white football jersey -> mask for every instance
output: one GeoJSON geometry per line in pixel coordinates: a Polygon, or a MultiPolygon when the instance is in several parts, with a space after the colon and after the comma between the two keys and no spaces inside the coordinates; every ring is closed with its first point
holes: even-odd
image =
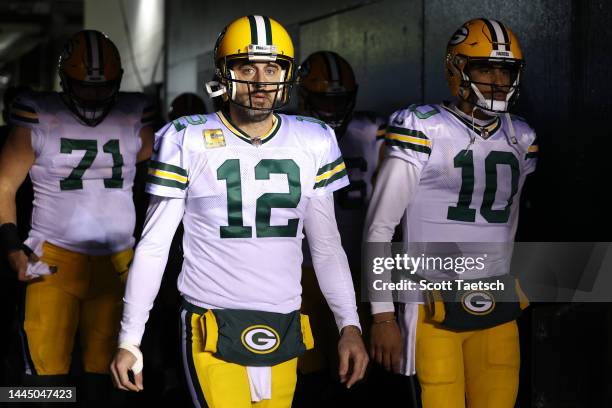
{"type": "Polygon", "coordinates": [[[373,191],[373,179],[378,165],[380,148],[383,144],[386,126],[386,121],[382,118],[370,113],[362,112],[355,112],[349,123],[345,132],[339,139],[338,143],[347,168],[350,185],[335,193],[335,208],[336,218],[343,245],[350,262],[354,265],[360,263],[360,252],[362,240],[362,235],[367,206],[373,191]]]}
{"type": "Polygon", "coordinates": [[[135,211],[132,196],[132,188],[137,154],[141,147],[140,130],[154,117],[154,108],[141,93],[120,93],[117,102],[104,120],[95,127],[86,126],[67,108],[59,93],[32,93],[22,95],[13,103],[10,118],[13,124],[30,128],[35,161],[30,171],[34,194],[31,237],[39,238],[66,249],[91,255],[107,255],[124,250],[134,244],[133,232],[135,221],[135,211]]]}
{"type": "MultiPolygon", "coordinates": [[[[465,254],[475,255],[487,251],[481,243],[500,243],[513,242],[517,225],[521,190],[527,175],[535,170],[538,147],[534,131],[520,118],[512,116],[515,141],[505,115],[501,116],[481,131],[460,115],[449,104],[413,106],[395,113],[390,118],[386,136],[387,152],[389,156],[408,161],[421,170],[420,182],[403,220],[404,242],[415,243],[440,242],[465,243],[479,243],[474,245],[460,245],[460,250],[465,254]]],[[[508,253],[498,245],[499,252],[488,254],[486,276],[496,276],[507,272],[508,253]]]]}
{"type": "Polygon", "coordinates": [[[166,125],[156,136],[154,155],[149,171],[147,192],[159,196],[185,199],[184,230],[184,263],[178,282],[179,291],[191,303],[208,308],[243,308],[286,313],[300,308],[303,217],[310,198],[325,195],[348,185],[347,173],[333,130],[322,122],[312,118],[274,114],[274,125],[266,135],[254,140],[234,126],[222,112],[184,117],[166,125]]]}

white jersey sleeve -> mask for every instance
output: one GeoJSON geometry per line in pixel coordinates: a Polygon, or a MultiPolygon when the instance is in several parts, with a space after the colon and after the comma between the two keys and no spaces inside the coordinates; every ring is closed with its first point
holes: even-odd
{"type": "Polygon", "coordinates": [[[523,169],[524,174],[527,175],[535,171],[536,167],[539,149],[538,139],[535,132],[527,123],[524,119],[515,115],[511,115],[512,119],[515,124],[515,128],[522,136],[525,135],[528,143],[527,151],[524,156],[523,169]]]}
{"type": "Polygon", "coordinates": [[[329,127],[325,125],[328,137],[321,144],[321,148],[319,152],[319,157],[317,158],[318,168],[312,193],[313,196],[324,196],[349,185],[349,181],[345,164],[340,150],[337,141],[334,131],[329,127]]]}
{"type": "Polygon", "coordinates": [[[357,312],[354,288],[346,255],[342,247],[334,213],[334,204],[332,194],[314,198],[309,201],[304,220],[304,224],[319,286],[334,315],[337,326],[339,330],[349,325],[353,325],[361,328],[357,312]]]}
{"type": "Polygon", "coordinates": [[[152,158],[149,164],[146,191],[151,194],[164,197],[183,198],[185,197],[189,179],[188,175],[190,163],[189,155],[182,141],[186,131],[184,127],[177,126],[172,122],[165,125],[161,130],[156,132],[152,158]]]}
{"type": "MultiPolygon", "coordinates": [[[[420,170],[413,164],[397,158],[391,157],[383,161],[370,205],[367,212],[364,242],[391,242],[395,229],[409,205],[419,184],[420,170]]],[[[394,311],[394,307],[390,293],[385,302],[381,301],[380,297],[371,303],[372,314],[394,311]]],[[[386,274],[381,277],[386,281],[390,281],[390,277],[386,274]]]]}
{"type": "Polygon", "coordinates": [[[427,131],[423,125],[423,121],[417,117],[415,106],[410,108],[398,111],[392,114],[389,121],[386,133],[385,141],[387,148],[387,155],[390,157],[395,157],[411,163],[420,170],[427,162],[431,154],[433,145],[427,131]]]}
{"type": "Polygon", "coordinates": [[[171,244],[173,234],[181,220],[184,210],[184,201],[180,199],[170,199],[159,197],[153,197],[150,203],[141,239],[136,249],[134,258],[130,267],[124,298],[123,314],[119,336],[119,343],[140,344],[151,309],[160,287],[171,244]]]}

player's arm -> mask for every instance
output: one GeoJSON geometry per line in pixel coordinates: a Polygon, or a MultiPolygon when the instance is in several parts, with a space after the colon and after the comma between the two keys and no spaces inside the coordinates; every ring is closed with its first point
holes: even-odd
{"type": "Polygon", "coordinates": [[[309,202],[304,222],[304,226],[307,234],[314,268],[320,288],[334,315],[338,327],[342,333],[338,346],[340,360],[339,373],[341,381],[349,388],[357,381],[363,378],[368,362],[368,357],[361,336],[361,329],[357,312],[354,288],[346,255],[342,247],[334,212],[333,194],[329,194],[319,197],[313,197],[309,202]],[[349,374],[349,365],[352,370],[349,374]]]}
{"type": "Polygon", "coordinates": [[[119,348],[111,365],[111,372],[113,381],[116,387],[123,390],[138,391],[142,390],[142,357],[139,351],[139,347],[152,306],[160,287],[171,244],[173,234],[181,220],[184,212],[184,199],[152,196],[148,210],[141,240],[137,246],[132,264],[130,268],[124,298],[123,314],[119,336],[119,348]],[[128,377],[128,370],[133,370],[135,383],[131,382],[128,377]]]}
{"type": "MultiPolygon", "coordinates": [[[[396,227],[399,223],[419,182],[420,171],[414,164],[396,157],[387,157],[381,166],[377,182],[368,209],[365,226],[365,242],[391,242],[396,227]]],[[[381,364],[388,370],[399,372],[401,338],[399,328],[395,319],[393,302],[388,293],[389,300],[385,301],[376,301],[372,299],[371,306],[373,317],[371,336],[370,355],[377,362],[381,364]]],[[[387,275],[386,279],[391,280],[387,275]]],[[[383,281],[386,276],[382,276],[383,281]]]]}
{"type": "Polygon", "coordinates": [[[31,129],[16,125],[11,130],[7,140],[0,154],[0,237],[2,250],[6,255],[11,266],[18,274],[19,280],[27,281],[26,275],[28,260],[37,261],[36,255],[24,248],[18,233],[16,222],[16,210],[15,197],[18,189],[25,179],[35,160],[35,156],[31,140],[31,129]]]}
{"type": "Polygon", "coordinates": [[[141,147],[137,155],[137,163],[145,161],[151,158],[154,139],[154,131],[151,125],[147,125],[140,129],[139,136],[141,140],[141,147]]]}

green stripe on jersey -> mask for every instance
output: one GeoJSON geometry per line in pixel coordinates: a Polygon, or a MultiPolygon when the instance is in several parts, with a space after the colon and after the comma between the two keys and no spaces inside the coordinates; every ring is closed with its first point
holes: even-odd
{"type": "Polygon", "coordinates": [[[146,181],[147,183],[167,187],[176,188],[181,190],[185,190],[187,186],[187,184],[185,183],[181,183],[175,180],[170,180],[157,177],[152,175],[148,175],[146,181]]]}
{"type": "Polygon", "coordinates": [[[318,176],[327,172],[333,169],[337,166],[343,162],[343,158],[341,155],[340,157],[331,163],[328,164],[322,167],[318,170],[317,175],[318,176]]]}
{"type": "Polygon", "coordinates": [[[314,189],[324,187],[330,184],[335,181],[344,177],[347,176],[347,172],[345,168],[343,170],[335,174],[331,177],[327,179],[323,180],[322,180],[314,185],[314,189]]]}
{"type": "Polygon", "coordinates": [[[177,166],[172,165],[157,161],[151,160],[148,167],[152,168],[170,172],[186,177],[188,176],[188,175],[187,171],[177,166]]]}
{"type": "Polygon", "coordinates": [[[387,130],[387,133],[394,133],[409,136],[415,137],[423,139],[430,140],[429,139],[423,132],[416,130],[398,127],[393,126],[389,126],[387,130]]]}
{"type": "Polygon", "coordinates": [[[397,146],[401,148],[414,150],[415,151],[428,154],[429,155],[431,154],[431,150],[432,149],[427,146],[418,145],[404,142],[392,139],[386,139],[385,142],[388,145],[393,146],[397,146]]]}

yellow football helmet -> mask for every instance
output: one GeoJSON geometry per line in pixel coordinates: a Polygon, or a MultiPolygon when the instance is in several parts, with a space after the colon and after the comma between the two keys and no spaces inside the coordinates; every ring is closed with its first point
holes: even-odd
{"type": "Polygon", "coordinates": [[[123,72],[119,53],[113,42],[101,32],[93,30],[83,30],[72,36],[65,45],[58,63],[58,71],[61,83],[65,96],[64,100],[72,111],[87,125],[94,126],[101,122],[111,109],[117,97],[123,72]]]}
{"type": "Polygon", "coordinates": [[[296,80],[296,72],[293,43],[287,31],[280,23],[269,17],[257,15],[249,15],[237,19],[224,28],[217,40],[214,52],[214,61],[217,81],[211,81],[206,84],[206,89],[211,98],[222,96],[226,100],[246,108],[258,110],[273,110],[281,108],[289,102],[292,87],[296,80]],[[247,60],[253,62],[277,62],[281,67],[281,79],[277,82],[262,82],[238,80],[232,68],[233,63],[242,60],[247,60]],[[272,85],[277,87],[273,104],[271,109],[264,109],[251,106],[251,86],[265,86],[272,85]],[[244,106],[236,101],[236,83],[244,83],[248,85],[250,106],[244,106]]]}
{"type": "MultiPolygon", "coordinates": [[[[478,18],[465,23],[454,33],[447,46],[446,61],[446,78],[453,95],[467,101],[472,91],[476,97],[475,105],[491,113],[506,113],[518,97],[521,72],[524,66],[524,62],[522,52],[516,37],[509,28],[499,21],[485,18],[478,18]],[[491,64],[500,65],[511,71],[511,84],[507,92],[505,100],[486,99],[468,74],[470,64],[491,64]]],[[[495,84],[485,84],[495,88],[495,84]]]]}
{"type": "Polygon", "coordinates": [[[352,68],[348,62],[335,52],[325,51],[319,51],[310,55],[302,64],[299,71],[299,84],[301,109],[307,113],[325,122],[337,131],[343,131],[346,126],[355,106],[358,86],[352,68]]]}

